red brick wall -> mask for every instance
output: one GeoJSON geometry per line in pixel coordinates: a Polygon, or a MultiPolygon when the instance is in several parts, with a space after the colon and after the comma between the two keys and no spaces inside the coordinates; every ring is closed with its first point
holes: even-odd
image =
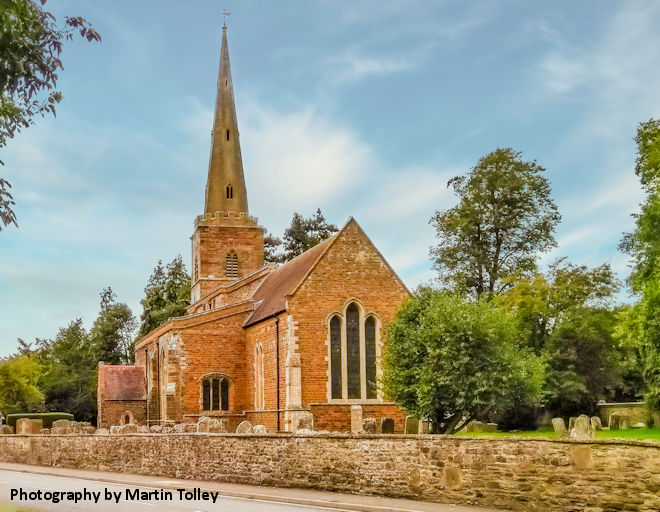
{"type": "Polygon", "coordinates": [[[327,402],[327,388],[328,374],[327,319],[332,312],[342,313],[349,299],[357,299],[368,313],[375,313],[381,321],[381,343],[388,324],[393,318],[399,306],[408,297],[409,293],[355,222],[351,222],[340,235],[298,290],[289,300],[289,311],[298,325],[297,332],[302,369],[302,394],[303,404],[327,402]]]}
{"type": "MultiPolygon", "coordinates": [[[[218,278],[226,278],[226,257],[229,250],[234,250],[238,257],[238,266],[239,278],[249,274],[263,267],[264,262],[263,247],[263,228],[256,225],[251,226],[199,225],[192,238],[193,248],[193,271],[197,264],[200,290],[200,298],[216,289],[222,282],[214,281],[205,281],[204,278],[211,276],[218,278]]],[[[231,278],[224,282],[229,283],[231,278]]]]}
{"type": "Polygon", "coordinates": [[[101,408],[100,415],[101,420],[98,428],[108,428],[113,425],[119,425],[121,417],[126,411],[130,411],[134,416],[136,423],[140,425],[146,424],[146,401],[142,400],[130,401],[112,401],[102,399],[99,404],[101,408]]]}

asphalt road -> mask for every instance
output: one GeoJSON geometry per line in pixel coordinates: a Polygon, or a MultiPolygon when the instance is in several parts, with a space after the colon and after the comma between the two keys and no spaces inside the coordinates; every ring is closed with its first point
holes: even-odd
{"type": "Polygon", "coordinates": [[[189,496],[190,500],[180,496],[176,490],[102,482],[76,478],[0,470],[0,504],[22,506],[34,511],[128,511],[132,512],[147,511],[236,512],[276,512],[293,511],[297,512],[339,510],[303,505],[268,502],[263,500],[240,498],[217,495],[215,504],[210,493],[205,500],[198,496],[189,496]],[[86,498],[74,503],[75,495],[61,496],[61,492],[82,493],[88,491],[86,498]],[[11,498],[12,488],[17,492],[24,491],[23,499],[11,498]],[[149,496],[134,496],[137,490],[152,494],[149,496]],[[54,494],[61,499],[60,503],[54,503],[52,498],[54,494]],[[171,499],[165,499],[164,493],[170,493],[171,499]],[[95,504],[94,493],[98,493],[98,502],[95,504]],[[40,490],[41,496],[36,495],[40,490]]]}

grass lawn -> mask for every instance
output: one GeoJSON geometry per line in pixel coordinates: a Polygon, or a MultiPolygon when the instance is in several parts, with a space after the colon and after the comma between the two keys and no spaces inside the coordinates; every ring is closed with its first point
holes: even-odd
{"type": "MultiPolygon", "coordinates": [[[[636,428],[634,429],[610,431],[608,430],[597,431],[597,437],[604,439],[614,438],[633,439],[660,440],[660,428],[636,428]]],[[[460,436],[491,437],[499,438],[516,437],[527,437],[536,438],[557,439],[557,434],[552,431],[529,431],[501,432],[496,432],[477,433],[461,432],[455,435],[460,436]]]]}

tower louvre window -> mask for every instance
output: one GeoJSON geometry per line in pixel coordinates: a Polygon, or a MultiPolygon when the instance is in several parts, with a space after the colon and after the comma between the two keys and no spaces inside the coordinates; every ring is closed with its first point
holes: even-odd
{"type": "Polygon", "coordinates": [[[227,199],[233,199],[233,188],[231,184],[228,184],[226,188],[226,195],[227,199]]]}
{"type": "Polygon", "coordinates": [[[226,255],[226,266],[225,264],[226,277],[234,278],[238,278],[239,273],[238,272],[238,258],[236,253],[233,249],[226,255]]]}
{"type": "Polygon", "coordinates": [[[226,130],[226,140],[229,141],[230,137],[230,131],[228,130],[226,130]]]}

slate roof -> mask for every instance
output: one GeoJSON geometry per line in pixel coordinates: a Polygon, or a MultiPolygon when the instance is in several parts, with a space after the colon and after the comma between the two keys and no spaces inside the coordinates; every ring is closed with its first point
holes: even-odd
{"type": "Polygon", "coordinates": [[[102,380],[103,398],[107,400],[146,400],[146,390],[144,372],[144,367],[122,365],[103,365],[99,367],[100,379],[102,380]]]}
{"type": "Polygon", "coordinates": [[[244,325],[249,326],[286,310],[286,296],[292,294],[301,281],[330,246],[336,238],[336,234],[298,256],[270,273],[252,296],[254,302],[258,304],[255,310],[244,325]]]}

